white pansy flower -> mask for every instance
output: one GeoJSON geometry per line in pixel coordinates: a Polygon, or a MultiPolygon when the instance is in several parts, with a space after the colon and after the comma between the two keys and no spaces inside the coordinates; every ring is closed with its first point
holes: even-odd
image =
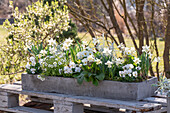
{"type": "Polygon", "coordinates": [[[137,69],[135,70],[141,70],[141,67],[139,66],[135,68],[137,69]]]}
{"type": "Polygon", "coordinates": [[[31,68],[30,71],[33,73],[31,74],[35,74],[36,69],[35,68],[31,68]]]}
{"type": "Polygon", "coordinates": [[[57,62],[53,62],[54,67],[57,67],[57,62]]]}
{"type": "Polygon", "coordinates": [[[137,71],[136,71],[132,73],[134,77],[137,77],[138,75],[137,71]]]}
{"type": "Polygon", "coordinates": [[[104,64],[109,66],[107,67],[110,68],[111,68],[113,63],[110,61],[108,61],[104,64]]]}
{"type": "Polygon", "coordinates": [[[33,62],[35,62],[35,57],[31,56],[33,57],[30,57],[30,61],[33,62]]]}
{"type": "Polygon", "coordinates": [[[59,74],[63,73],[62,72],[62,69],[59,69],[59,74]]]}
{"type": "Polygon", "coordinates": [[[82,60],[83,64],[83,65],[87,65],[88,60],[86,59],[88,58],[86,58],[82,60]]]}
{"type": "Polygon", "coordinates": [[[77,65],[73,62],[71,60],[69,64],[70,68],[75,68],[76,66],[77,65]]]}
{"type": "Polygon", "coordinates": [[[35,66],[36,64],[36,62],[34,61],[30,63],[32,64],[30,65],[35,66]]]}
{"type": "Polygon", "coordinates": [[[89,54],[89,52],[87,51],[83,51],[83,54],[86,58],[89,54]]]}
{"type": "Polygon", "coordinates": [[[104,48],[103,54],[107,55],[105,56],[111,55],[112,50],[109,50],[109,48],[104,48]]]}
{"type": "Polygon", "coordinates": [[[96,64],[98,65],[102,63],[100,59],[96,59],[96,64]]]}
{"type": "Polygon", "coordinates": [[[142,47],[142,52],[144,52],[148,53],[150,50],[150,46],[146,46],[148,45],[142,47]]]}
{"type": "Polygon", "coordinates": [[[55,40],[52,38],[49,40],[48,41],[49,44],[48,45],[52,46],[56,45],[56,40],[55,40]]]}
{"type": "Polygon", "coordinates": [[[81,70],[81,68],[80,67],[76,67],[75,70],[75,72],[80,72],[81,70]]]}
{"type": "Polygon", "coordinates": [[[140,59],[135,57],[133,61],[137,64],[140,64],[141,60],[140,59]]]}
{"type": "Polygon", "coordinates": [[[119,75],[122,77],[125,77],[124,71],[119,71],[119,75]]]}
{"type": "Polygon", "coordinates": [[[89,55],[87,58],[88,61],[90,62],[94,62],[95,60],[94,56],[93,55],[89,55]]]}
{"type": "Polygon", "coordinates": [[[46,79],[40,75],[36,75],[38,76],[36,77],[42,81],[44,81],[46,79]]]}
{"type": "Polygon", "coordinates": [[[26,67],[26,69],[30,69],[30,65],[29,62],[27,62],[26,67]]]}

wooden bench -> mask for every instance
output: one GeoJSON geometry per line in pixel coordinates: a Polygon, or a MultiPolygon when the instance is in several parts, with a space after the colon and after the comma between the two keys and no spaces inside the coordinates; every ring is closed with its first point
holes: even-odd
{"type": "Polygon", "coordinates": [[[4,85],[0,85],[0,110],[4,111],[20,113],[52,113],[51,111],[47,111],[33,108],[29,108],[21,106],[19,106],[19,98],[18,100],[19,94],[20,94],[37,97],[37,98],[41,98],[45,99],[52,100],[54,107],[54,113],[83,113],[84,108],[84,104],[89,104],[93,106],[99,106],[107,108],[114,108],[118,109],[120,108],[128,110],[125,112],[130,113],[159,113],[167,111],[166,108],[167,108],[166,99],[167,98],[162,98],[161,103],[159,99],[154,100],[153,98],[147,98],[146,100],[142,101],[127,101],[115,100],[99,98],[90,97],[80,96],[67,95],[63,94],[49,93],[39,92],[22,90],[21,85],[17,84],[13,85],[5,84],[4,85]]]}

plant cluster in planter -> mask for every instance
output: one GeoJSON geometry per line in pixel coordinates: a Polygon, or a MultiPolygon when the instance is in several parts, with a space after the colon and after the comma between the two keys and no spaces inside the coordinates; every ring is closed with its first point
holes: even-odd
{"type": "Polygon", "coordinates": [[[91,42],[82,41],[82,43],[77,42],[77,45],[73,45],[73,41],[69,38],[64,41],[63,43],[59,44],[54,40],[52,38],[48,41],[48,45],[43,49],[43,43],[37,46],[33,45],[31,49],[29,49],[32,55],[27,63],[26,68],[28,74],[36,74],[38,78],[44,81],[46,76],[53,76],[64,77],[77,78],[77,82],[81,84],[84,80],[87,82],[92,82],[96,87],[99,83],[99,81],[105,80],[109,80],[127,82],[140,82],[148,79],[148,73],[151,61],[153,61],[149,46],[143,46],[142,54],[140,56],[133,47],[130,48],[126,47],[122,44],[119,45],[117,51],[114,47],[112,42],[110,45],[105,45],[106,42],[103,37],[102,41],[98,38],[93,38],[91,42]],[[122,55],[118,55],[119,52],[122,55]]]}

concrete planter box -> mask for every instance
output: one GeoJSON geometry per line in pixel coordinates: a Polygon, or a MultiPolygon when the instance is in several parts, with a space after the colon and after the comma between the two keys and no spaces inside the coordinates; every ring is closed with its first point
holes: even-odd
{"type": "Polygon", "coordinates": [[[94,86],[92,83],[84,82],[81,85],[77,83],[77,80],[73,78],[53,77],[47,77],[46,76],[45,81],[38,80],[36,75],[22,74],[22,89],[24,90],[28,90],[44,92],[60,93],[65,94],[75,95],[79,96],[83,96],[98,97],[111,99],[130,100],[140,100],[147,97],[153,96],[155,91],[157,88],[151,85],[157,83],[157,78],[152,78],[146,81],[138,83],[130,83],[113,81],[109,81],[105,80],[106,81],[101,81],[98,86],[94,86]]]}

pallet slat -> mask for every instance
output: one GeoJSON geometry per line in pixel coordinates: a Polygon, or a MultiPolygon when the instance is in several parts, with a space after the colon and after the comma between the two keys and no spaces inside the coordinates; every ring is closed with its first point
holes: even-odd
{"type": "Polygon", "coordinates": [[[163,104],[161,105],[166,107],[167,105],[167,99],[165,98],[160,98],[152,97],[148,97],[150,98],[145,98],[143,101],[149,102],[163,104]]]}
{"type": "Polygon", "coordinates": [[[17,107],[9,108],[0,108],[0,110],[9,112],[20,113],[54,113],[52,111],[40,110],[41,109],[31,108],[20,106],[17,107]]]}

